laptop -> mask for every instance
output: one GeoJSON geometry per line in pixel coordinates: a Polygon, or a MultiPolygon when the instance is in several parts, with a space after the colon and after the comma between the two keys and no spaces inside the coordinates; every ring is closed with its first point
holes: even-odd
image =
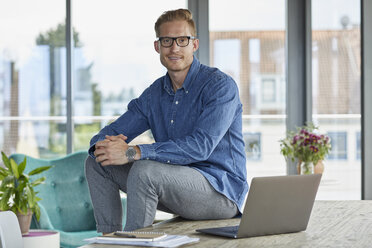
{"type": "Polygon", "coordinates": [[[252,179],[251,186],[248,195],[243,213],[241,218],[240,225],[214,228],[198,229],[195,231],[203,233],[234,238],[240,238],[279,234],[297,232],[306,230],[318,188],[321,178],[321,174],[313,174],[311,175],[295,175],[283,176],[261,177],[256,177],[252,179]]]}

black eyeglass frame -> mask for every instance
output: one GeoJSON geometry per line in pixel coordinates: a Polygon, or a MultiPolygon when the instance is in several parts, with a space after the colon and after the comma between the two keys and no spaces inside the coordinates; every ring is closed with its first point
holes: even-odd
{"type": "Polygon", "coordinates": [[[177,45],[177,46],[181,47],[185,47],[189,45],[190,43],[191,38],[192,40],[197,39],[196,37],[192,36],[184,36],[174,37],[170,37],[164,36],[166,37],[159,37],[157,41],[160,42],[161,46],[167,48],[172,47],[174,43],[175,40],[177,45]],[[187,44],[183,46],[179,45],[177,39],[179,39],[180,38],[187,38],[188,40],[187,44]],[[162,40],[166,38],[172,40],[171,44],[169,46],[165,46],[162,44],[162,40]]]}

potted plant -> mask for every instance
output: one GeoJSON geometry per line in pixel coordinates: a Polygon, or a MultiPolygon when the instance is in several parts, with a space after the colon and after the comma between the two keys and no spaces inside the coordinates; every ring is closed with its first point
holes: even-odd
{"type": "Polygon", "coordinates": [[[299,174],[311,174],[319,167],[323,166],[322,162],[327,154],[330,152],[331,148],[330,138],[326,135],[322,134],[318,134],[316,131],[318,128],[311,121],[304,126],[299,128],[295,131],[288,132],[287,137],[281,140],[280,139],[281,154],[285,156],[286,159],[290,159],[294,162],[296,159],[298,162],[298,168],[299,174]]]}
{"type": "Polygon", "coordinates": [[[17,215],[20,225],[22,234],[27,234],[31,223],[32,214],[34,213],[38,221],[40,217],[40,209],[37,202],[41,200],[41,198],[37,197],[37,193],[33,188],[45,181],[45,176],[34,180],[30,180],[30,176],[38,174],[51,168],[53,166],[45,166],[37,168],[26,174],[24,172],[26,165],[26,158],[18,165],[13,159],[9,159],[2,151],[2,158],[5,168],[0,166],[0,210],[3,211],[11,210],[17,215]]]}

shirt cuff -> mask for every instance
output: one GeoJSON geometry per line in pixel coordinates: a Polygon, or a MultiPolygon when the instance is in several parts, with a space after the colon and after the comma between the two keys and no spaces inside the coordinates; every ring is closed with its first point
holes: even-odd
{"type": "Polygon", "coordinates": [[[156,154],[154,146],[151,145],[153,144],[143,144],[138,146],[141,152],[141,160],[155,160],[156,158],[156,154]]]}
{"type": "Polygon", "coordinates": [[[101,141],[105,139],[104,135],[103,137],[98,138],[92,145],[92,142],[90,143],[91,145],[88,151],[88,153],[93,159],[97,159],[96,158],[95,154],[94,156],[95,146],[98,141],[101,141]]]}
{"type": "Polygon", "coordinates": [[[93,145],[89,148],[88,152],[91,158],[92,157],[93,159],[97,159],[96,158],[94,154],[95,148],[95,144],[93,145]]]}

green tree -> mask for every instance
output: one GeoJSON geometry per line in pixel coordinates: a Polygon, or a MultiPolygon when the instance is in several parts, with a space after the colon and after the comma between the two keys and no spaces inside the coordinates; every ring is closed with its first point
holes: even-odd
{"type": "MultiPolygon", "coordinates": [[[[66,26],[64,23],[58,24],[56,28],[52,28],[45,32],[38,35],[36,39],[36,45],[45,45],[49,47],[49,58],[50,100],[50,116],[60,116],[64,113],[62,101],[62,95],[63,95],[60,76],[58,75],[60,66],[60,61],[59,57],[60,49],[58,48],[66,47],[66,26]]],[[[101,94],[97,89],[97,83],[91,83],[91,69],[94,63],[92,63],[85,68],[80,68],[77,72],[77,79],[84,89],[89,88],[92,90],[93,99],[93,111],[94,115],[101,115],[101,94]]],[[[66,125],[51,122],[49,130],[49,148],[52,153],[61,154],[66,154],[66,149],[65,141],[66,139],[66,125]]],[[[81,147],[85,144],[89,144],[89,140],[93,131],[90,129],[99,130],[99,123],[94,124],[79,125],[79,127],[75,129],[75,136],[80,137],[84,137],[84,139],[76,141],[78,143],[77,147],[81,147]],[[80,131],[83,132],[88,131],[86,135],[82,135],[76,134],[80,131]]],[[[78,32],[73,29],[73,45],[75,49],[83,46],[83,44],[80,40],[78,32]]]]}
{"type": "Polygon", "coordinates": [[[92,87],[93,97],[93,115],[96,116],[100,116],[101,114],[101,106],[102,96],[101,92],[99,92],[97,88],[98,88],[98,84],[96,83],[94,83],[90,86],[92,87]]]}
{"type": "MultiPolygon", "coordinates": [[[[44,34],[40,33],[36,39],[36,44],[39,45],[47,45],[54,48],[59,47],[65,47],[66,45],[65,36],[66,38],[66,25],[64,24],[58,24],[56,28],[54,29],[50,29],[45,33],[44,34]]],[[[74,47],[82,47],[82,43],[80,42],[79,33],[77,32],[73,29],[73,35],[74,47]]]]}
{"type": "MultiPolygon", "coordinates": [[[[56,48],[65,47],[67,42],[65,41],[66,35],[66,24],[58,24],[55,29],[52,28],[45,32],[46,33],[41,33],[37,36],[36,41],[36,45],[45,45],[49,46],[49,62],[50,68],[49,72],[50,84],[50,96],[52,100],[50,108],[50,115],[52,116],[61,115],[61,109],[57,107],[61,105],[60,101],[61,97],[61,89],[59,81],[56,76],[56,64],[55,66],[56,58],[56,48]]],[[[73,29],[73,33],[74,47],[81,47],[82,45],[79,38],[79,34],[73,29]]]]}

